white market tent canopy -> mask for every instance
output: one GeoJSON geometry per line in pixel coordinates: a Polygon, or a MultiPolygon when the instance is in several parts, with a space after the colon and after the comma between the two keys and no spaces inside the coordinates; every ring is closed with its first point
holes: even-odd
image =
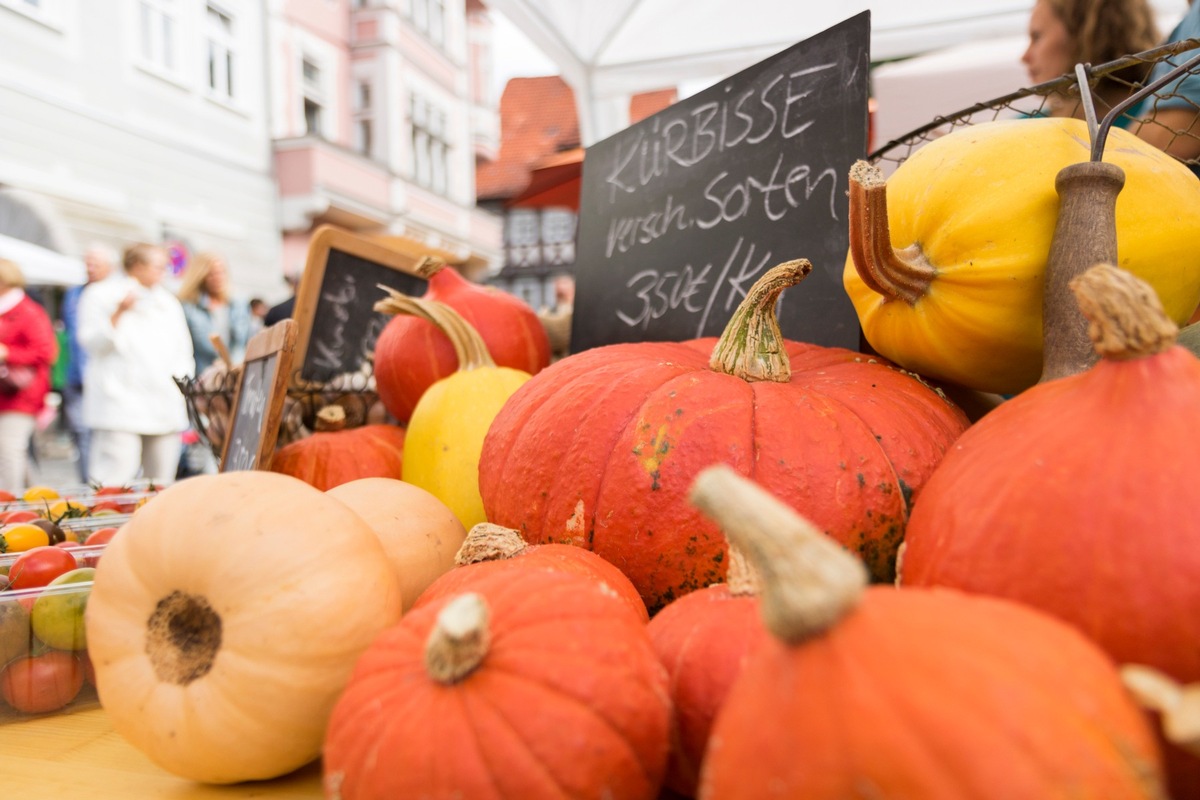
{"type": "Polygon", "coordinates": [[[82,260],[66,256],[29,242],[0,234],[0,258],[5,258],[14,262],[20,267],[28,285],[53,286],[69,286],[81,284],[86,281],[86,268],[82,260]]]}
{"type": "MultiPolygon", "coordinates": [[[[983,39],[1025,36],[1033,0],[826,0],[586,0],[487,0],[488,5],[505,16],[556,64],[577,95],[583,144],[588,145],[628,126],[628,95],[699,81],[709,85],[862,12],[871,11],[871,59],[877,61],[904,58],[983,39]]],[[[1151,0],[1156,9],[1177,19],[1187,7],[1182,0],[1151,0]]]]}

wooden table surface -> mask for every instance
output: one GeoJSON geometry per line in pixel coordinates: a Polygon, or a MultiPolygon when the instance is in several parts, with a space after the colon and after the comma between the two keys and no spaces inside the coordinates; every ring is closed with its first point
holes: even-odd
{"type": "Polygon", "coordinates": [[[57,800],[238,800],[245,798],[277,798],[281,800],[321,800],[321,770],[317,762],[279,779],[225,786],[199,784],[173,775],[158,767],[113,731],[103,709],[97,708],[0,725],[0,797],[57,800]]]}

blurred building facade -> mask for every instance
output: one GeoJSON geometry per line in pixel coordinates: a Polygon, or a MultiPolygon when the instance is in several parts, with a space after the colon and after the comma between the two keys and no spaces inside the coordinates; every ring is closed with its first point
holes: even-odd
{"type": "Polygon", "coordinates": [[[500,263],[501,218],[475,206],[475,162],[497,154],[499,134],[496,98],[487,97],[491,23],[479,0],[0,0],[0,188],[37,199],[58,250],[75,256],[96,239],[118,247],[137,240],[174,243],[180,255],[211,249],[226,255],[239,292],[273,298],[287,293],[281,276],[301,268],[310,232],[324,222],[367,234],[399,237],[447,252],[468,274],[500,263]]]}

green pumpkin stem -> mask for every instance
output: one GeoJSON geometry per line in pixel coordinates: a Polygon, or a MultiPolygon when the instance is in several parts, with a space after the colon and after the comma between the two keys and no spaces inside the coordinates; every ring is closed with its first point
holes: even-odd
{"type": "Polygon", "coordinates": [[[455,557],[455,563],[459,566],[480,562],[505,560],[517,556],[527,548],[527,544],[516,530],[489,522],[481,522],[472,527],[455,557]]]}
{"type": "Polygon", "coordinates": [[[447,685],[456,683],[467,677],[481,664],[490,646],[489,609],[483,597],[476,593],[468,593],[456,597],[447,603],[438,614],[433,628],[426,642],[425,653],[425,664],[428,675],[434,680],[447,685]]]}
{"type": "Polygon", "coordinates": [[[395,315],[406,314],[431,322],[449,338],[458,359],[458,370],[464,371],[486,367],[495,367],[495,363],[482,337],[458,312],[441,302],[410,297],[388,287],[379,285],[389,296],[374,303],[374,311],[395,315]]]}
{"type": "Polygon", "coordinates": [[[771,381],[785,383],[791,379],[790,364],[783,337],[773,308],[783,290],[800,282],[812,269],[811,263],[804,258],[781,264],[767,271],[754,283],[726,326],[712,353],[709,364],[711,369],[749,381],[771,381]]]}
{"type": "Polygon", "coordinates": [[[1155,290],[1146,282],[1123,269],[1107,264],[1097,264],[1070,281],[1069,286],[1087,323],[1087,333],[1097,354],[1105,359],[1130,360],[1160,353],[1175,345],[1179,329],[1167,315],[1155,290]]]}
{"type": "Polygon", "coordinates": [[[690,496],[691,502],[720,526],[732,546],[742,549],[762,578],[761,610],[765,626],[783,642],[796,645],[829,629],[859,604],[870,576],[862,562],[769,492],[724,464],[705,468],[694,481],[690,496]]]}
{"type": "Polygon", "coordinates": [[[917,244],[898,251],[891,244],[886,182],[878,168],[865,161],[857,161],[849,172],[849,224],[850,254],[858,275],[866,286],[888,300],[902,300],[912,306],[926,294],[937,273],[917,244]]]}

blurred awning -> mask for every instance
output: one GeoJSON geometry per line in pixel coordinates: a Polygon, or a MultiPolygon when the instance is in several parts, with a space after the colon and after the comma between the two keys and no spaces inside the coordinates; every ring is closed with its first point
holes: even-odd
{"type": "Polygon", "coordinates": [[[581,185],[581,172],[584,155],[583,147],[554,154],[537,162],[531,170],[529,186],[506,204],[510,208],[541,208],[560,207],[578,211],[581,185]]]}
{"type": "Polygon", "coordinates": [[[40,246],[10,236],[0,235],[0,257],[13,261],[20,267],[28,285],[59,286],[69,286],[83,284],[86,280],[86,269],[82,260],[66,256],[40,246]]]}

